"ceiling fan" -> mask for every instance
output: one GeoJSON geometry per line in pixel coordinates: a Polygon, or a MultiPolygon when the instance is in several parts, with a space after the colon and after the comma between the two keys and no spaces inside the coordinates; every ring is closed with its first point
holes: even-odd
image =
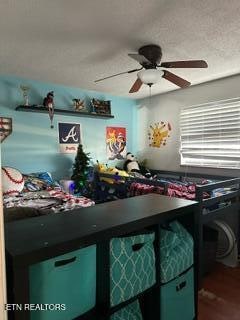
{"type": "Polygon", "coordinates": [[[165,69],[172,68],[208,68],[206,61],[202,60],[173,61],[171,62],[161,62],[162,55],[162,51],[160,46],[156,45],[145,45],[138,50],[138,53],[131,53],[127,55],[140,63],[141,67],[137,69],[134,69],[116,74],[99,79],[94,81],[97,82],[102,81],[116,76],[129,73],[133,73],[139,71],[137,74],[137,79],[132,86],[129,93],[133,93],[139,91],[143,83],[150,86],[158,82],[161,77],[173,83],[181,88],[184,88],[190,86],[190,82],[176,75],[165,69]]]}

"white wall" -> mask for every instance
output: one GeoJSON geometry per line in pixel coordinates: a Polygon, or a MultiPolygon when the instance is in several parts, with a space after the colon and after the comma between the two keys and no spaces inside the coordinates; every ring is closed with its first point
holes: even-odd
{"type": "Polygon", "coordinates": [[[218,169],[206,168],[188,167],[180,166],[180,156],[179,152],[180,144],[179,116],[181,107],[194,105],[214,101],[231,98],[240,97],[240,75],[229,77],[199,85],[193,86],[186,89],[180,89],[164,94],[153,96],[151,99],[147,98],[139,100],[138,115],[138,134],[139,158],[144,158],[148,159],[148,164],[150,168],[177,171],[183,171],[205,173],[220,175],[236,176],[240,175],[240,170],[218,169]],[[170,138],[167,141],[167,145],[157,148],[149,147],[147,132],[150,124],[153,124],[161,121],[165,121],[170,122],[172,129],[170,138]]]}

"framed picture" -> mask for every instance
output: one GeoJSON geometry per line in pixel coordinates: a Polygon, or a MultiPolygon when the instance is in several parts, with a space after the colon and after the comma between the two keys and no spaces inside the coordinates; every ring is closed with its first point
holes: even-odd
{"type": "Polygon", "coordinates": [[[117,159],[118,160],[125,159],[126,157],[126,144],[127,140],[126,135],[126,128],[122,127],[106,127],[106,141],[107,159],[109,160],[113,160],[117,159]]]}
{"type": "Polygon", "coordinates": [[[91,100],[92,110],[93,113],[102,114],[110,115],[111,113],[111,101],[108,100],[108,101],[93,99],[91,100]]]}

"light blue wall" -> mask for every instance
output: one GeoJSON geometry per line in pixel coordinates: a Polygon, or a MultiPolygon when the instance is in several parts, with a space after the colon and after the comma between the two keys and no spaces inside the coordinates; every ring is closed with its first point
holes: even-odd
{"type": "Polygon", "coordinates": [[[101,93],[90,91],[48,83],[41,82],[9,76],[0,76],[0,115],[13,117],[13,134],[7,138],[2,145],[2,165],[14,166],[23,172],[30,172],[46,170],[51,171],[56,178],[68,177],[71,173],[71,169],[74,159],[74,155],[59,154],[57,122],[75,122],[81,124],[82,141],[85,151],[90,153],[94,161],[97,159],[106,163],[105,130],[106,126],[123,126],[127,128],[127,149],[133,152],[137,152],[136,121],[136,101],[132,99],[118,97],[101,93]],[[21,83],[31,87],[29,95],[29,104],[42,104],[42,101],[47,92],[54,90],[55,96],[54,100],[56,108],[71,109],[72,101],[73,98],[84,98],[88,105],[91,98],[95,98],[105,100],[111,100],[112,113],[116,118],[107,120],[58,115],[54,115],[54,129],[50,129],[50,124],[48,114],[15,111],[15,107],[23,103],[22,94],[19,87],[21,83]]]}

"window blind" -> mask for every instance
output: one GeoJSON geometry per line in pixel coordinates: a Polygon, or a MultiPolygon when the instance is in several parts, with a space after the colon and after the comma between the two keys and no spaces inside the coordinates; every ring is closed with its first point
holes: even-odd
{"type": "Polygon", "coordinates": [[[180,114],[180,125],[181,145],[180,149],[181,157],[181,165],[188,165],[221,168],[240,168],[240,98],[235,98],[233,99],[223,100],[200,105],[182,108],[180,114]]]}

